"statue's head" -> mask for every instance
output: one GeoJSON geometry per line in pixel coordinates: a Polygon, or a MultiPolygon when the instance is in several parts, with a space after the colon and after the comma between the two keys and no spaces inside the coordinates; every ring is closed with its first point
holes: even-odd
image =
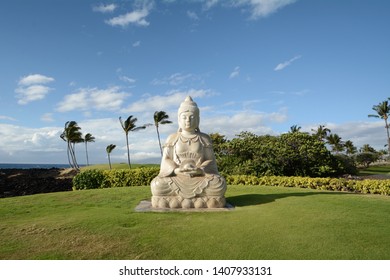
{"type": "Polygon", "coordinates": [[[180,129],[188,131],[192,130],[199,131],[199,121],[200,123],[199,109],[197,105],[190,96],[187,96],[183,102],[181,104],[178,111],[178,121],[180,129]]]}

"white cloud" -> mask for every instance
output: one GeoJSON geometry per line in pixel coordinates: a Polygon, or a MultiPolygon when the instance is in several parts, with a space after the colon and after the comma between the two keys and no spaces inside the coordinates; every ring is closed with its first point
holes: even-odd
{"type": "Polygon", "coordinates": [[[33,74],[31,75],[25,76],[19,79],[18,86],[15,90],[15,94],[17,92],[18,104],[25,105],[31,102],[44,99],[48,93],[53,89],[45,85],[46,84],[54,81],[54,78],[49,77],[39,74],[33,74]]]}
{"type": "Polygon", "coordinates": [[[39,74],[33,74],[31,75],[25,76],[21,78],[20,79],[18,83],[21,86],[27,86],[35,84],[46,84],[54,81],[54,78],[46,76],[39,74]]]}
{"type": "MultiPolygon", "coordinates": [[[[343,141],[351,140],[357,148],[361,148],[364,144],[368,144],[378,150],[385,149],[384,145],[387,144],[386,139],[387,138],[386,134],[384,121],[377,121],[375,122],[352,122],[339,124],[329,123],[325,124],[326,127],[330,129],[332,133],[336,133],[341,137],[343,141]]],[[[314,127],[317,128],[318,126],[314,127]]]]}
{"type": "Polygon", "coordinates": [[[126,13],[110,19],[106,21],[106,23],[112,26],[117,26],[126,27],[130,24],[132,24],[140,26],[149,26],[150,23],[146,20],[146,18],[149,14],[153,6],[152,2],[149,2],[142,7],[131,12],[126,13]]]}
{"type": "Polygon", "coordinates": [[[106,89],[90,88],[82,88],[78,90],[78,92],[70,94],[65,96],[63,100],[58,104],[57,111],[61,112],[65,112],[77,110],[86,111],[93,109],[98,110],[105,110],[110,111],[119,110],[122,105],[124,101],[130,94],[125,92],[121,92],[119,87],[111,87],[106,89]]]}
{"type": "Polygon", "coordinates": [[[47,122],[54,122],[53,114],[51,113],[45,113],[45,114],[41,116],[41,120],[47,122]]]}
{"type": "Polygon", "coordinates": [[[229,78],[232,79],[238,77],[240,73],[240,67],[237,66],[230,75],[229,78]]]}
{"type": "Polygon", "coordinates": [[[118,6],[114,4],[110,4],[104,5],[105,4],[101,4],[97,6],[93,6],[93,11],[98,12],[105,13],[109,13],[114,11],[117,7],[118,6]]]}
{"type": "Polygon", "coordinates": [[[216,5],[219,4],[217,3],[221,1],[217,0],[205,0],[204,3],[204,9],[206,10],[210,9],[216,5]]]}
{"type": "Polygon", "coordinates": [[[21,152],[22,154],[20,160],[27,162],[27,159],[23,158],[23,153],[27,154],[30,152],[44,152],[56,150],[61,150],[58,144],[62,144],[62,141],[59,137],[62,128],[56,127],[28,128],[21,126],[4,124],[0,124],[0,151],[4,150],[4,153],[14,153],[21,152]]]}
{"type": "Polygon", "coordinates": [[[179,73],[175,73],[167,77],[165,77],[161,79],[154,79],[152,82],[153,85],[166,85],[177,86],[189,80],[195,80],[199,79],[199,78],[192,74],[185,74],[179,73]]]}
{"type": "Polygon", "coordinates": [[[287,121],[287,111],[283,109],[278,112],[266,113],[262,112],[250,111],[245,111],[235,112],[231,114],[224,114],[212,116],[202,117],[201,120],[200,129],[208,133],[212,133],[217,132],[222,134],[231,140],[236,135],[243,131],[249,131],[255,133],[259,135],[270,134],[275,134],[270,125],[272,123],[281,123],[287,121]]]}
{"type": "Polygon", "coordinates": [[[135,47],[139,47],[141,45],[141,41],[137,41],[133,43],[132,46],[135,47]]]}
{"type": "Polygon", "coordinates": [[[124,82],[126,82],[132,84],[136,82],[136,80],[132,78],[125,76],[120,76],[119,79],[124,82]]]}
{"type": "Polygon", "coordinates": [[[23,105],[25,105],[31,102],[44,99],[46,96],[52,89],[46,86],[40,85],[30,85],[32,86],[24,87],[20,87],[15,90],[16,93],[18,93],[17,97],[19,100],[18,99],[18,104],[23,105]]]}
{"type": "Polygon", "coordinates": [[[1,120],[15,121],[17,120],[13,118],[8,116],[0,115],[0,120],[1,120]]]}
{"type": "Polygon", "coordinates": [[[197,14],[195,12],[191,11],[187,11],[187,16],[192,20],[199,20],[199,18],[197,14]]]}
{"type": "Polygon", "coordinates": [[[288,66],[293,62],[296,60],[300,59],[302,56],[300,55],[298,55],[294,57],[289,60],[282,63],[279,63],[274,69],[274,71],[278,71],[282,70],[288,66]]]}
{"type": "Polygon", "coordinates": [[[138,112],[146,112],[146,111],[150,112],[159,111],[163,110],[166,111],[173,107],[173,108],[177,108],[185,98],[187,96],[191,96],[194,98],[200,98],[208,96],[213,93],[209,90],[196,90],[192,89],[187,91],[172,91],[165,95],[160,95],[152,96],[145,98],[139,100],[131,104],[131,105],[122,111],[125,112],[133,113],[138,112]]]}
{"type": "Polygon", "coordinates": [[[233,0],[231,1],[233,5],[234,6],[243,7],[249,7],[251,15],[251,19],[255,19],[262,18],[266,17],[274,13],[285,6],[293,3],[297,1],[295,0],[233,0]]]}

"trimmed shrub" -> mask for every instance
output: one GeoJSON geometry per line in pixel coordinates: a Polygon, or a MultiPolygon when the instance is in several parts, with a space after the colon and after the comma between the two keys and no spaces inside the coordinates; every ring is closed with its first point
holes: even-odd
{"type": "Polygon", "coordinates": [[[73,189],[76,190],[87,189],[108,188],[119,187],[142,186],[150,185],[151,180],[158,175],[159,171],[159,167],[149,167],[151,168],[144,167],[146,168],[128,169],[100,170],[93,169],[84,171],[76,175],[73,179],[73,189]]]}
{"type": "Polygon", "coordinates": [[[75,190],[90,189],[102,188],[102,184],[105,179],[105,176],[101,170],[91,169],[92,170],[87,170],[76,175],[73,179],[73,189],[75,190]]]}
{"type": "Polygon", "coordinates": [[[227,184],[242,185],[259,185],[274,186],[287,187],[306,188],[322,190],[340,191],[344,191],[368,194],[373,194],[390,195],[390,180],[350,180],[339,178],[322,178],[300,177],[272,176],[265,176],[259,177],[248,175],[228,175],[226,178],[227,184]]]}

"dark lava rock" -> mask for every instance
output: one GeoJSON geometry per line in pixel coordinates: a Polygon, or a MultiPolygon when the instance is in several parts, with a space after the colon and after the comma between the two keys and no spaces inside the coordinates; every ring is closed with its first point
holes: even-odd
{"type": "Polygon", "coordinates": [[[76,173],[76,172],[71,169],[64,169],[52,168],[50,169],[0,169],[0,197],[7,197],[45,193],[67,191],[72,191],[72,179],[76,173]]]}

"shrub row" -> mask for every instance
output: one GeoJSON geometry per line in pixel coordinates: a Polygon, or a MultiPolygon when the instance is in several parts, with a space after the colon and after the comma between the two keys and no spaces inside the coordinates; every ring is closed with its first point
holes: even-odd
{"type": "Polygon", "coordinates": [[[390,180],[351,180],[340,178],[321,178],[299,177],[271,176],[265,176],[259,177],[248,175],[230,175],[225,177],[228,185],[257,185],[276,186],[287,187],[306,188],[322,190],[342,191],[357,192],[357,193],[390,195],[390,180]]]}
{"type": "MultiPolygon", "coordinates": [[[[390,180],[351,180],[339,178],[321,178],[299,177],[273,176],[266,176],[258,177],[250,175],[225,175],[226,181],[228,185],[258,185],[287,187],[306,188],[322,190],[344,191],[375,194],[390,195],[390,180]]],[[[150,168],[126,169],[104,170],[99,170],[91,169],[80,173],[73,178],[73,190],[120,187],[141,186],[149,186],[152,179],[158,175],[159,171],[158,167],[150,168]]]]}
{"type": "Polygon", "coordinates": [[[150,185],[151,180],[158,175],[159,171],[159,167],[152,167],[148,168],[126,169],[103,170],[99,170],[93,169],[84,171],[76,175],[73,179],[73,190],[89,189],[106,188],[120,187],[141,186],[145,186],[150,185]]]}

